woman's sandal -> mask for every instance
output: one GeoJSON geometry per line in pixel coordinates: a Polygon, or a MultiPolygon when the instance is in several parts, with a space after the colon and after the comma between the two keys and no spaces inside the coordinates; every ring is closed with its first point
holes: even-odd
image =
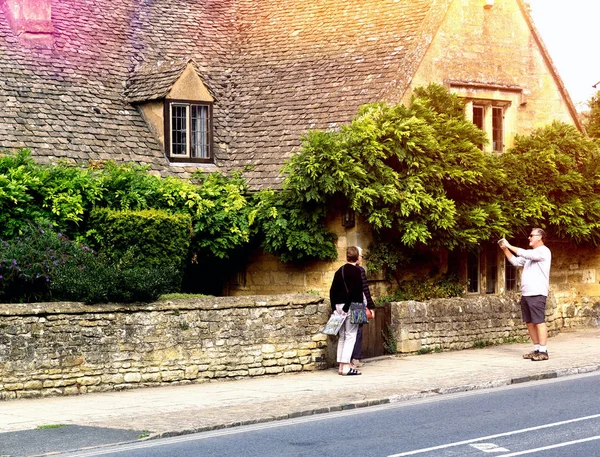
{"type": "Polygon", "coordinates": [[[344,376],[361,375],[362,373],[356,369],[354,367],[347,372],[339,373],[344,376]]]}

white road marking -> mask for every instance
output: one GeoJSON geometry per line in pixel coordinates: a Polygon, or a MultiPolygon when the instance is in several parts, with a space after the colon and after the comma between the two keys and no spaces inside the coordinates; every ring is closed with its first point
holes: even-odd
{"type": "MultiPolygon", "coordinates": [[[[482,437],[431,447],[391,455],[387,457],[402,457],[412,455],[420,454],[436,450],[444,449],[479,442],[485,440],[491,440],[496,438],[525,433],[542,429],[548,428],[589,420],[600,418],[600,414],[588,416],[579,418],[533,427],[482,437]]],[[[509,457],[505,455],[501,457],[509,457]]]]}
{"type": "Polygon", "coordinates": [[[509,452],[510,450],[492,443],[482,443],[478,444],[470,444],[470,446],[474,448],[482,451],[487,453],[498,452],[509,452]]]}
{"type": "Polygon", "coordinates": [[[595,437],[590,437],[573,441],[561,443],[556,444],[529,450],[521,451],[509,454],[505,454],[501,457],[511,457],[534,453],[546,450],[558,448],[582,443],[596,440],[600,440],[600,436],[593,436],[595,437]]]}

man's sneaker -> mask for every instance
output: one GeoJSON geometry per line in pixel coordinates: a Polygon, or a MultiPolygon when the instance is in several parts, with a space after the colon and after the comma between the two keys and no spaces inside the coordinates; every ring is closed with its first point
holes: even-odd
{"type": "Polygon", "coordinates": [[[523,355],[524,360],[525,359],[529,359],[532,360],[539,352],[540,351],[536,350],[529,353],[523,355]]]}
{"type": "Polygon", "coordinates": [[[530,360],[535,361],[540,361],[547,360],[549,359],[549,355],[548,352],[542,352],[540,351],[530,360]]]}

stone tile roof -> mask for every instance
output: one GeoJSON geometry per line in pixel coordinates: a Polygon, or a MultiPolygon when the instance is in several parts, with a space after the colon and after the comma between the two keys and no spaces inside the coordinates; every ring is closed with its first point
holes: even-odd
{"type": "Polygon", "coordinates": [[[252,189],[280,186],[282,178],[279,173],[282,163],[301,147],[301,137],[309,129],[336,128],[351,119],[361,104],[379,100],[399,100],[452,0],[160,0],[71,0],[67,2],[53,0],[52,8],[55,42],[53,49],[32,49],[20,45],[0,11],[0,104],[4,108],[0,122],[0,150],[31,147],[36,157],[46,161],[62,158],[78,161],[109,159],[146,164],[163,175],[189,172],[194,168],[169,166],[160,145],[133,102],[163,97],[191,58],[206,85],[215,96],[214,123],[217,167],[226,170],[253,165],[247,176],[252,189]]]}
{"type": "Polygon", "coordinates": [[[335,0],[317,1],[295,0],[261,1],[259,11],[252,12],[253,2],[244,2],[240,12],[242,49],[239,66],[244,69],[234,109],[232,130],[237,139],[231,159],[236,166],[261,164],[247,174],[255,187],[267,187],[282,180],[278,173],[282,161],[301,148],[301,137],[309,129],[324,129],[337,128],[351,119],[360,105],[380,100],[398,101],[408,85],[425,50],[442,20],[450,1],[412,0],[335,0]]]}
{"type": "Polygon", "coordinates": [[[130,103],[143,102],[165,98],[174,84],[182,74],[189,62],[194,63],[192,59],[185,59],[144,63],[137,68],[128,79],[124,93],[126,101],[130,103]]]}

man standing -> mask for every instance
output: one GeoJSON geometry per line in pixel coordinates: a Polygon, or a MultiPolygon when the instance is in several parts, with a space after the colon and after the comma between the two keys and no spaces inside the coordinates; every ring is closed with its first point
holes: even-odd
{"type": "Polygon", "coordinates": [[[549,287],[549,278],[551,263],[551,252],[545,244],[546,234],[542,228],[533,228],[529,236],[529,249],[525,249],[514,247],[504,239],[499,240],[499,244],[510,263],[516,267],[523,267],[521,282],[521,306],[523,319],[527,326],[529,334],[534,345],[534,351],[522,356],[527,360],[538,361],[548,360],[547,341],[547,327],[545,323],[545,310],[549,287]]]}

